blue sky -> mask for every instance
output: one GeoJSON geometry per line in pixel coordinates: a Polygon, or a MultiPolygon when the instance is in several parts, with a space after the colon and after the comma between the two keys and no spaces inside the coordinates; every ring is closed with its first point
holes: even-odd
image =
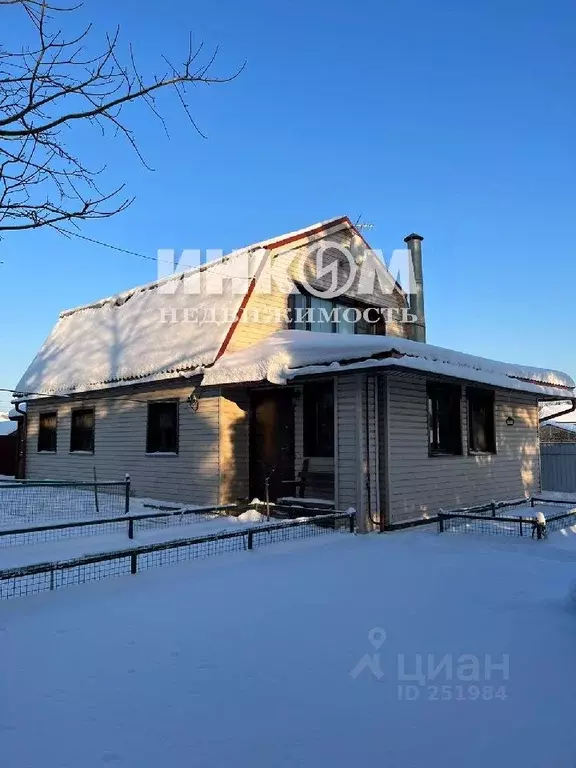
{"type": "MultiPolygon", "coordinates": [[[[207,140],[194,133],[174,98],[161,98],[171,138],[148,112],[136,106],[130,115],[142,150],[155,172],[146,172],[122,137],[101,142],[82,132],[73,141],[95,165],[106,159],[109,188],[125,182],[136,203],[118,218],[81,225],[83,234],[154,257],[158,248],[222,248],[226,250],[345,213],[375,224],[368,240],[389,254],[411,230],[423,234],[429,342],[499,359],[562,369],[576,376],[571,310],[576,274],[575,220],[576,52],[576,9],[570,1],[486,0],[482,3],[320,0],[306,3],[296,0],[215,0],[211,4],[165,0],[162,4],[87,0],[80,14],[94,23],[95,39],[120,22],[123,42],[132,41],[144,72],[161,69],[161,52],[175,58],[186,49],[188,29],[208,47],[221,46],[216,71],[226,75],[247,59],[245,72],[231,84],[193,91],[190,106],[207,140]]],[[[156,264],[47,231],[6,235],[0,248],[0,387],[14,386],[61,311],[156,278],[156,264]]],[[[16,25],[0,32],[2,43],[13,46],[20,34],[16,25]]],[[[0,411],[7,402],[0,392],[0,411]]]]}

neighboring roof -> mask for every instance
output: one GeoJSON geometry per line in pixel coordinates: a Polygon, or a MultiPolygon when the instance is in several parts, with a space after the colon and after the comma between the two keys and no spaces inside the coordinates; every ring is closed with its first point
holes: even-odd
{"type": "Polygon", "coordinates": [[[8,416],[9,419],[18,419],[23,417],[23,412],[26,412],[27,408],[26,402],[21,402],[19,405],[20,412],[14,408],[9,411],[8,416]]]}
{"type": "Polygon", "coordinates": [[[12,434],[16,432],[18,426],[16,422],[7,420],[0,420],[0,437],[7,436],[12,434]]]}
{"type": "Polygon", "coordinates": [[[541,424],[542,428],[549,426],[556,428],[569,433],[576,434],[576,423],[567,423],[554,420],[550,420],[541,424]]]}
{"type": "Polygon", "coordinates": [[[504,363],[414,341],[388,336],[368,336],[314,333],[305,331],[282,331],[274,334],[248,349],[225,355],[213,366],[205,371],[202,384],[216,384],[265,381],[280,384],[297,377],[322,373],[334,373],[369,368],[397,367],[438,374],[500,387],[534,393],[547,398],[563,398],[576,396],[574,380],[562,372],[504,363]]]}
{"type": "Polygon", "coordinates": [[[247,275],[255,274],[250,260],[255,252],[295,246],[299,241],[330,231],[349,228],[357,232],[347,217],[337,217],[285,235],[257,243],[202,266],[63,313],[15,389],[22,395],[63,395],[124,384],[175,378],[211,365],[219,356],[235,327],[235,317],[253,281],[247,275]],[[214,317],[217,322],[159,322],[162,311],[177,312],[180,319],[184,312],[195,313],[196,317],[214,317]],[[220,285],[222,278],[237,278],[225,282],[225,293],[210,293],[198,291],[200,275],[203,281],[213,279],[220,285]]]}

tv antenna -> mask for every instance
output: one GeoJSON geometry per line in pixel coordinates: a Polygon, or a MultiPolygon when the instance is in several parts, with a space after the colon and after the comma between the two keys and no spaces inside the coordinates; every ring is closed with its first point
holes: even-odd
{"type": "Polygon", "coordinates": [[[367,222],[361,222],[362,214],[360,214],[357,219],[354,226],[360,231],[365,230],[372,230],[376,227],[373,223],[367,222]]]}

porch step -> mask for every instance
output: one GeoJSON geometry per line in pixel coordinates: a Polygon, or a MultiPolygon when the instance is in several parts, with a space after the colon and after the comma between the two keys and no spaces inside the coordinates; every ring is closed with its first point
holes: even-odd
{"type": "Polygon", "coordinates": [[[280,506],[286,506],[292,508],[300,507],[306,509],[310,509],[328,511],[335,509],[335,501],[331,499],[311,498],[286,496],[277,499],[276,504],[280,506]]]}

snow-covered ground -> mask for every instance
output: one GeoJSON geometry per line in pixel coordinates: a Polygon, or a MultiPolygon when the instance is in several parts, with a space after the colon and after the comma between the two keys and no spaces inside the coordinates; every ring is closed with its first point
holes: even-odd
{"type": "MultiPolygon", "coordinates": [[[[100,490],[97,496],[98,502],[97,507],[94,491],[90,486],[86,487],[27,487],[8,483],[8,487],[0,487],[0,529],[51,524],[84,520],[95,520],[101,518],[123,517],[125,513],[125,499],[123,486],[119,485],[106,490],[100,490]]],[[[198,505],[185,502],[168,502],[147,498],[134,497],[130,499],[129,515],[134,516],[163,511],[178,512],[184,510],[201,509],[198,505]]],[[[198,519],[206,520],[216,516],[215,514],[198,515],[198,519]]]]}
{"type": "Polygon", "coordinates": [[[24,768],[99,768],[110,765],[126,768],[244,766],[251,768],[274,766],[357,766],[504,768],[566,768],[574,766],[576,746],[572,719],[576,698],[576,607],[571,596],[576,575],[576,533],[554,533],[547,541],[469,536],[441,536],[432,531],[410,530],[382,536],[335,536],[278,545],[0,603],[2,718],[2,766],[24,768]]]}
{"type": "Polygon", "coordinates": [[[242,515],[238,517],[225,516],[208,519],[189,520],[191,516],[175,519],[174,524],[163,525],[161,521],[145,521],[148,525],[142,530],[135,526],[135,534],[133,539],[128,538],[126,525],[116,532],[90,535],[82,535],[82,529],[74,529],[79,534],[71,537],[45,541],[34,541],[22,544],[9,542],[5,547],[0,537],[0,569],[16,568],[39,563],[57,562],[94,554],[122,550],[143,545],[203,536],[214,533],[253,527],[258,522],[242,515]]]}

